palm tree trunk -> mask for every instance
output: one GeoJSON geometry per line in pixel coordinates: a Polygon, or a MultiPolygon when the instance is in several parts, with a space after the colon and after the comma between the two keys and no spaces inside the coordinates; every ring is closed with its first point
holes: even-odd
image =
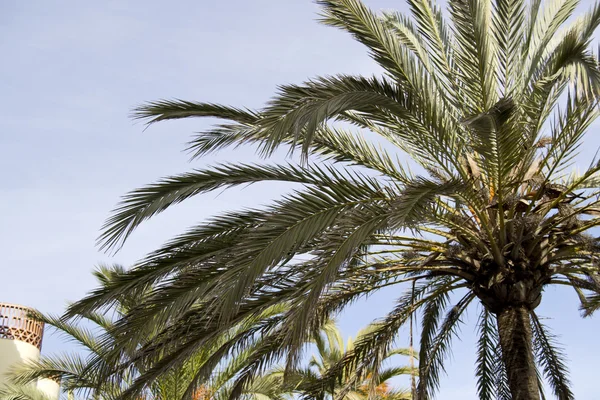
{"type": "Polygon", "coordinates": [[[530,321],[529,312],[524,306],[518,307],[510,307],[503,310],[497,314],[497,323],[500,340],[500,344],[502,351],[502,357],[508,376],[509,385],[513,400],[539,400],[540,398],[537,375],[532,347],[532,331],[530,321]]]}

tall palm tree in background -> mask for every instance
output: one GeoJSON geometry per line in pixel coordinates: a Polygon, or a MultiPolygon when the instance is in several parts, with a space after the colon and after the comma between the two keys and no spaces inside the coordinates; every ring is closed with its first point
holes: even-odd
{"type": "MultiPolygon", "coordinates": [[[[284,356],[288,373],[298,364],[307,337],[352,302],[385,286],[410,287],[376,327],[354,344],[353,350],[325,373],[332,383],[347,371],[355,371],[335,397],[341,398],[364,379],[387,355],[400,328],[415,314],[421,317],[418,396],[426,399],[437,389],[443,365],[463,314],[473,304],[481,304],[476,372],[479,398],[540,399],[542,374],[558,398],[573,399],[563,358],[536,312],[548,285],[568,285],[578,294],[585,316],[600,307],[598,240],[588,232],[600,223],[598,203],[600,162],[596,159],[578,173],[571,169],[587,129],[599,112],[600,73],[598,59],[588,46],[600,19],[599,5],[567,25],[578,0],[530,0],[449,0],[447,17],[429,0],[409,0],[410,16],[397,13],[375,14],[357,0],[319,0],[324,23],[349,32],[384,70],[383,77],[341,75],[315,78],[300,85],[284,85],[263,109],[253,110],[177,100],[151,102],[137,109],[136,116],[153,122],[190,117],[217,117],[225,121],[194,138],[189,147],[196,159],[229,146],[254,145],[267,160],[279,148],[293,149],[300,157],[287,163],[243,164],[227,163],[167,178],[127,194],[104,228],[99,241],[105,249],[116,249],[145,220],[192,196],[239,185],[270,181],[296,183],[296,190],[263,208],[224,213],[193,227],[143,259],[135,268],[71,307],[69,314],[92,311],[131,290],[149,290],[150,294],[118,322],[118,349],[128,349],[151,323],[160,333],[136,351],[135,362],[153,363],[152,373],[142,373],[124,397],[131,396],[169,368],[185,363],[195,349],[223,334],[236,324],[284,301],[292,307],[254,332],[264,340],[237,375],[231,398],[240,396],[253,377],[284,356]]],[[[222,348],[222,355],[242,345],[252,335],[240,335],[222,348]]]]}
{"type": "MultiPolygon", "coordinates": [[[[106,313],[89,313],[75,316],[69,320],[38,314],[33,316],[64,336],[69,341],[78,344],[79,352],[42,357],[39,361],[20,365],[14,369],[12,377],[14,384],[0,389],[0,400],[49,400],[44,394],[29,385],[41,378],[60,380],[62,393],[70,399],[80,396],[87,399],[102,400],[118,399],[121,395],[135,380],[136,376],[146,373],[150,366],[139,363],[128,364],[130,357],[123,353],[116,364],[105,355],[115,346],[114,319],[125,314],[135,304],[141,300],[143,293],[133,291],[123,295],[106,313]],[[111,377],[101,376],[96,371],[104,369],[118,370],[119,363],[128,363],[127,371],[111,377]]],[[[240,368],[244,367],[245,356],[251,352],[253,343],[248,343],[247,348],[243,349],[214,369],[213,373],[196,386],[194,378],[197,371],[228,339],[281,312],[282,304],[263,312],[259,319],[250,319],[236,326],[215,341],[192,354],[184,364],[167,372],[153,382],[138,396],[138,400],[179,400],[186,397],[195,400],[218,400],[228,398],[232,379],[240,368]]],[[[277,370],[256,377],[244,391],[243,398],[247,400],[283,400],[290,392],[284,392],[282,376],[277,370]]],[[[125,271],[121,266],[99,268],[95,274],[101,286],[106,286],[115,275],[125,271]]],[[[152,328],[145,335],[152,336],[152,328]]]]}

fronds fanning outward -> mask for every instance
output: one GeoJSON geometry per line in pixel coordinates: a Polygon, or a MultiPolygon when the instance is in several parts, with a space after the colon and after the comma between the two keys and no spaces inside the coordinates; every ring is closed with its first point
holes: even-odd
{"type": "MultiPolygon", "coordinates": [[[[240,398],[253,387],[257,398],[267,396],[264,382],[287,381],[300,368],[304,346],[342,309],[384,287],[399,285],[398,304],[341,355],[330,349],[326,361],[316,359],[300,385],[308,397],[323,399],[324,390],[335,398],[348,397],[368,381],[371,398],[377,397],[377,383],[389,373],[380,364],[392,353],[399,330],[408,322],[420,318],[419,380],[413,391],[422,399],[434,397],[462,317],[473,303],[480,305],[476,373],[478,395],[483,399],[541,399],[539,374],[561,399],[573,398],[565,363],[552,338],[534,314],[548,284],[573,286],[586,316],[600,308],[599,243],[592,230],[600,224],[600,162],[596,159],[578,173],[572,172],[587,132],[600,113],[600,65],[589,45],[600,22],[600,5],[572,20],[577,0],[449,0],[447,14],[430,0],[408,0],[410,14],[374,12],[358,0],[319,0],[322,22],[347,32],[363,45],[384,73],[380,76],[334,75],[281,86],[273,98],[258,110],[177,100],[151,102],[136,109],[133,116],[151,122],[200,116],[220,119],[216,126],[192,138],[188,148],[194,160],[228,147],[253,146],[265,160],[259,164],[225,163],[162,179],[125,195],[105,224],[98,242],[103,249],[118,250],[141,224],[188,198],[243,185],[277,181],[290,184],[291,192],[262,207],[228,212],[199,223],[141,259],[131,270],[116,273],[99,288],[69,308],[66,317],[96,316],[130,293],[138,296],[98,341],[83,331],[69,333],[86,345],[112,348],[92,365],[105,380],[137,371],[119,398],[138,397],[171,369],[182,368],[201,353],[206,357],[184,391],[188,397],[221,366],[220,360],[243,351],[245,359],[216,398],[240,398]],[[280,147],[300,155],[299,162],[275,163],[269,158],[280,147]],[[262,374],[281,361],[285,366],[280,374],[267,379],[262,374]]],[[[316,339],[315,344],[323,352],[336,335],[316,339]]],[[[401,398],[405,394],[391,391],[380,397],[401,398]]]]}

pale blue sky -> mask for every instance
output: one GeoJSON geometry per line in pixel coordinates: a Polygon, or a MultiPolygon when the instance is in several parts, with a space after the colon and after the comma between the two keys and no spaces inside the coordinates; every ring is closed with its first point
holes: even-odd
{"type": "MultiPolygon", "coordinates": [[[[114,258],[99,252],[94,244],[100,226],[118,200],[127,190],[191,168],[182,149],[192,133],[208,127],[212,121],[196,120],[159,124],[143,132],[144,126],[127,118],[131,108],[145,101],[170,97],[257,107],[269,99],[278,84],[300,82],[312,76],[339,73],[371,74],[379,71],[363,49],[346,34],[315,22],[318,7],[309,0],[133,1],[9,1],[0,1],[0,50],[2,54],[0,104],[0,168],[2,179],[0,234],[1,267],[0,300],[33,306],[44,312],[60,313],[66,303],[82,297],[94,284],[90,271],[99,262],[131,263],[182,229],[219,211],[264,203],[286,189],[285,185],[256,186],[198,198],[172,210],[144,225],[114,258]]],[[[599,399],[595,372],[598,352],[593,344],[600,322],[579,317],[575,296],[570,291],[549,289],[539,310],[549,321],[567,350],[577,399],[599,399]]],[[[475,399],[475,381],[473,376],[475,308],[462,331],[462,340],[455,343],[453,359],[447,364],[448,375],[443,381],[439,399],[475,399]]],[[[399,289],[391,289],[371,297],[340,317],[346,335],[352,335],[372,319],[386,313],[399,289]]],[[[255,160],[251,150],[228,151],[194,163],[193,168],[220,160],[241,161],[255,160]]],[[[364,0],[372,9],[407,9],[401,0],[364,0]]],[[[48,336],[43,352],[51,352],[66,348],[58,338],[48,336]]],[[[593,152],[600,142],[590,134],[585,150],[593,152]]],[[[398,344],[407,345],[402,337],[398,344]]]]}

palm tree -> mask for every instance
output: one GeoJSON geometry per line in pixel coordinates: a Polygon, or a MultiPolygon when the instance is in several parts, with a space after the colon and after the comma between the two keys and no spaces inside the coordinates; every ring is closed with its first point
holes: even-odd
{"type": "MultiPolygon", "coordinates": [[[[77,394],[96,400],[110,400],[119,398],[134,382],[136,376],[151,371],[151,365],[133,362],[127,354],[121,354],[120,364],[132,363],[122,372],[111,358],[106,356],[117,340],[113,335],[116,324],[110,315],[123,316],[140,298],[141,293],[132,292],[123,296],[105,313],[90,313],[74,316],[70,321],[37,313],[33,316],[64,336],[68,341],[77,343],[82,351],[54,356],[44,356],[38,361],[17,366],[12,373],[13,384],[0,389],[0,400],[48,400],[45,395],[29,385],[41,378],[60,380],[62,392],[71,399],[77,394]],[[113,376],[107,377],[98,372],[107,370],[114,372],[113,376]]],[[[248,343],[248,348],[239,352],[218,366],[211,375],[203,379],[196,378],[196,373],[214,354],[231,337],[252,329],[257,324],[281,312],[283,305],[278,305],[262,314],[262,320],[251,319],[239,324],[210,345],[193,353],[184,364],[163,374],[144,389],[137,398],[145,400],[175,400],[189,398],[196,400],[228,398],[232,378],[244,364],[244,355],[249,353],[253,343],[248,343]]],[[[281,376],[274,373],[256,377],[242,394],[245,400],[283,400],[286,395],[283,389],[281,376]]],[[[126,271],[120,265],[101,267],[94,273],[101,287],[108,285],[113,277],[126,271]]]]}
{"type": "MultiPolygon", "coordinates": [[[[292,304],[277,323],[259,329],[268,342],[252,356],[252,365],[240,372],[232,398],[273,360],[286,356],[288,371],[298,364],[300,350],[311,331],[318,330],[329,317],[361,297],[388,285],[411,286],[385,318],[326,374],[333,380],[346,370],[356,372],[337,396],[343,396],[385,357],[398,331],[413,315],[422,317],[418,396],[425,399],[438,388],[440,371],[463,313],[473,304],[480,304],[477,375],[480,398],[540,399],[542,374],[560,399],[573,399],[564,359],[535,311],[548,285],[567,285],[574,289],[587,316],[600,306],[600,282],[596,238],[587,233],[600,223],[598,203],[600,162],[596,159],[580,173],[569,172],[587,129],[599,113],[600,68],[589,44],[600,21],[600,5],[565,26],[578,0],[553,0],[542,5],[540,0],[448,0],[448,17],[429,0],[408,0],[411,15],[396,13],[375,14],[358,0],[318,0],[324,23],[349,32],[384,70],[383,76],[366,77],[347,75],[318,77],[299,85],[284,85],[264,108],[254,110],[180,100],[151,102],[136,109],[136,116],[152,123],[180,118],[215,117],[225,121],[194,138],[189,147],[195,158],[230,146],[253,145],[266,160],[281,146],[297,152],[301,160],[287,163],[224,164],[170,177],[127,194],[105,226],[99,240],[103,248],[116,250],[142,222],[192,196],[234,186],[267,181],[292,182],[301,188],[266,207],[222,214],[191,228],[142,260],[130,273],[72,307],[70,313],[92,310],[129,290],[158,285],[152,296],[132,309],[120,327],[133,333],[168,315],[176,329],[165,328],[156,344],[170,355],[157,369],[185,361],[190,346],[199,346],[244,319],[283,301],[292,304]],[[451,296],[461,296],[450,306],[451,296]]],[[[120,340],[119,347],[137,339],[135,334],[120,340]]],[[[157,357],[149,347],[141,358],[157,357]]]]}
{"type": "MultiPolygon", "coordinates": [[[[323,327],[322,331],[314,337],[317,354],[312,356],[307,367],[294,370],[287,378],[287,386],[299,395],[311,395],[314,387],[322,386],[322,391],[318,397],[322,399],[327,398],[335,399],[338,391],[343,388],[355,371],[346,371],[346,376],[341,376],[332,387],[323,379],[331,367],[339,363],[352,352],[355,341],[360,341],[361,337],[368,334],[371,330],[376,329],[376,325],[372,325],[360,331],[354,340],[350,339],[345,347],[341,333],[333,321],[323,327]],[[308,388],[305,394],[303,388],[308,388]]],[[[369,396],[369,390],[373,389],[373,399],[402,400],[408,400],[412,399],[410,391],[401,389],[393,389],[387,381],[395,377],[417,373],[412,368],[401,366],[395,366],[383,368],[379,365],[377,370],[372,371],[350,391],[343,396],[343,400],[366,400],[369,396]]],[[[394,348],[387,352],[383,362],[396,355],[412,355],[411,350],[402,348],[394,348]]]]}

